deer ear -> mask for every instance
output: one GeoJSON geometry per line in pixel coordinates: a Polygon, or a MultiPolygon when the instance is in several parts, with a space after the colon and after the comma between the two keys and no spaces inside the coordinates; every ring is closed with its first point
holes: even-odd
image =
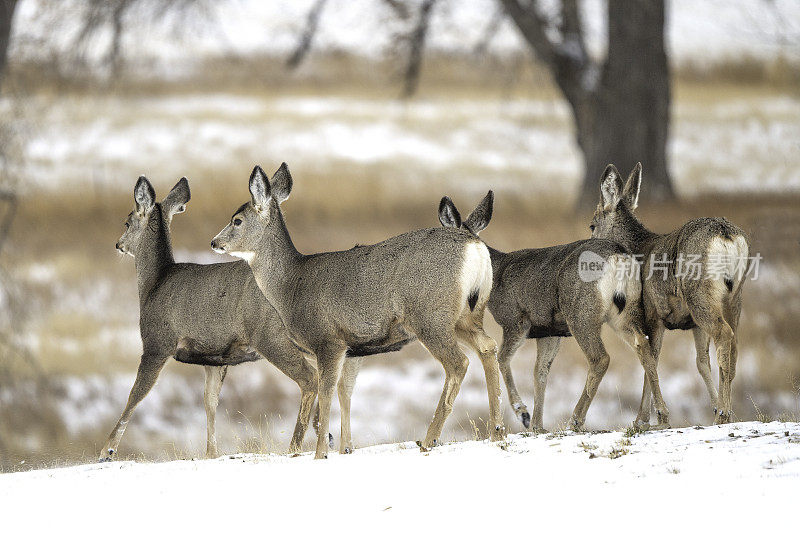
{"type": "Polygon", "coordinates": [[[618,171],[613,164],[609,164],[606,168],[602,178],[600,187],[602,200],[602,208],[607,211],[612,210],[616,207],[621,197],[623,187],[622,180],[618,171]]]}
{"type": "Polygon", "coordinates": [[[444,196],[440,201],[439,210],[439,220],[443,227],[457,228],[461,228],[461,217],[459,212],[452,201],[448,196],[444,196]]]}
{"type": "Polygon", "coordinates": [[[272,193],[279,204],[288,199],[292,189],[293,184],[293,180],[286,163],[284,162],[276,172],[272,179],[271,184],[272,193]]]}
{"type": "Polygon", "coordinates": [[[249,182],[249,188],[251,195],[253,207],[259,212],[265,212],[271,198],[270,185],[266,175],[261,167],[256,165],[251,174],[249,182]]]}
{"type": "Polygon", "coordinates": [[[477,235],[481,231],[487,227],[491,219],[493,212],[493,191],[490,190],[464,222],[464,226],[477,235]]]}
{"type": "Polygon", "coordinates": [[[143,215],[149,212],[155,204],[155,192],[151,184],[147,178],[142,175],[138,179],[134,189],[134,199],[138,215],[143,215]]]}
{"type": "Polygon", "coordinates": [[[626,203],[632,212],[637,208],[642,176],[642,166],[640,162],[638,162],[630,174],[624,187],[622,195],[626,203]]]}
{"type": "Polygon", "coordinates": [[[185,207],[190,199],[190,191],[187,178],[186,177],[182,177],[168,194],[162,202],[162,207],[166,214],[170,217],[177,213],[185,212],[185,207]]]}

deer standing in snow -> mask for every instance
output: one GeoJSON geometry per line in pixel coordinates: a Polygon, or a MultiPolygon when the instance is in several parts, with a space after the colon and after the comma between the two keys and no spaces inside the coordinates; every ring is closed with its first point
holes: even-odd
{"type": "MultiPolygon", "coordinates": [[[[612,239],[644,258],[642,270],[645,323],[656,360],[660,351],[665,330],[692,330],[697,354],[696,364],[707,388],[715,415],[715,423],[730,423],[732,414],[731,385],[735,374],[738,350],[736,333],[742,305],[742,293],[750,246],[747,235],[739,228],[724,218],[702,218],[691,220],[675,231],[665,234],[657,234],[647,229],[635,216],[642,179],[642,165],[637,163],[624,185],[620,174],[614,165],[608,165],[601,180],[600,199],[590,226],[594,238],[612,239]],[[710,339],[715,342],[719,367],[719,394],[715,390],[711,374],[709,355],[710,339]],[[699,274],[680,270],[691,257],[698,258],[699,274]]],[[[645,380],[640,410],[636,421],[643,424],[649,421],[651,405],[650,384],[645,380]]]]}
{"type": "Polygon", "coordinates": [[[297,346],[291,342],[277,314],[261,293],[248,266],[242,261],[204,265],[174,262],[170,237],[170,226],[173,215],[184,211],[190,196],[188,181],[183,177],[160,204],[156,202],[154,188],[144,176],[138,179],[134,189],[135,210],[128,215],[124,233],[115,246],[119,251],[135,257],[140,305],[140,331],[144,349],[127,405],[105,444],[100,461],[110,460],[116,452],[123,433],[136,407],[152,388],[165,363],[172,357],[183,363],[203,365],[206,373],[204,400],[207,419],[207,457],[218,455],[215,431],[215,416],[221,387],[229,366],[265,358],[301,386],[301,403],[289,452],[299,452],[308,424],[317,389],[317,372],[297,346]]]}
{"type": "MultiPolygon", "coordinates": [[[[252,269],[258,286],[277,311],[296,343],[314,354],[320,374],[319,398],[319,435],[327,436],[333,391],[339,381],[343,363],[349,351],[372,350],[401,345],[416,337],[445,369],[445,382],[439,402],[421,447],[425,451],[437,443],[468,367],[468,360],[457,344],[460,340],[478,353],[485,372],[489,402],[492,439],[501,439],[504,435],[499,404],[500,391],[496,343],[483,331],[483,314],[492,286],[492,266],[488,249],[474,234],[459,228],[431,228],[406,233],[373,245],[355,247],[350,250],[304,255],[295,248],[285,223],[280,205],[288,198],[292,189],[292,178],[284,162],[270,181],[259,166],[255,166],[249,181],[251,201],[241,206],[211,244],[215,251],[244,258],[252,269]]],[[[327,458],[327,438],[318,438],[315,458],[327,458]]]]}

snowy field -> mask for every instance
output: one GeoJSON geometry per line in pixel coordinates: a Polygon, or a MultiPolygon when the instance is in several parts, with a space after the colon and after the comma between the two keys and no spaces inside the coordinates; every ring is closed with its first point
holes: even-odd
{"type": "Polygon", "coordinates": [[[327,461],[314,461],[311,455],[233,455],[214,460],[194,460],[157,463],[118,462],[0,475],[0,510],[5,531],[60,529],[139,531],[145,527],[237,531],[260,523],[276,530],[383,531],[524,530],[530,528],[673,531],[677,528],[699,531],[709,527],[746,531],[790,531],[800,482],[800,423],[748,423],[675,429],[627,436],[623,433],[511,435],[505,443],[478,441],[446,444],[422,455],[413,442],[368,447],[344,457],[332,452],[327,461]]]}

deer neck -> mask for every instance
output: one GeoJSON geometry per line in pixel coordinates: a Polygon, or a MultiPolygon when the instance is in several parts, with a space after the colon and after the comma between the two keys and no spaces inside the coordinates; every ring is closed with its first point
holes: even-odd
{"type": "Polygon", "coordinates": [[[166,269],[174,263],[170,235],[161,208],[161,204],[156,204],[149,216],[148,222],[135,256],[140,301],[141,305],[163,276],[166,269]]]}
{"type": "Polygon", "coordinates": [[[616,215],[622,219],[613,227],[611,239],[624,245],[634,254],[641,254],[646,253],[651,249],[654,241],[660,236],[645,227],[627,207],[623,207],[617,211],[616,215]]]}
{"type": "Polygon", "coordinates": [[[291,298],[295,291],[295,285],[300,277],[298,271],[301,265],[303,256],[295,247],[287,229],[280,209],[276,209],[273,215],[277,217],[276,223],[269,225],[265,230],[258,249],[255,254],[249,262],[258,286],[267,299],[278,312],[285,324],[291,303],[291,298]]]}

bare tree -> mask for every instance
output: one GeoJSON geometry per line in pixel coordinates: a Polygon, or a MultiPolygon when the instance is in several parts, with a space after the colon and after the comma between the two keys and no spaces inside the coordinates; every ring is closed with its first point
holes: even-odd
{"type": "Polygon", "coordinates": [[[17,0],[0,0],[0,83],[2,81],[7,61],[7,56],[10,39],[13,18],[17,4],[17,0]]]}
{"type": "Polygon", "coordinates": [[[554,27],[537,10],[537,1],[525,6],[518,0],[500,0],[525,40],[551,72],[555,81],[571,108],[576,128],[576,141],[584,156],[584,178],[579,200],[580,205],[593,204],[596,200],[597,183],[605,165],[614,162],[631,167],[641,160],[648,173],[647,201],[674,198],[666,160],[666,146],[669,127],[671,98],[669,80],[669,70],[664,43],[665,9],[663,0],[608,0],[608,42],[606,59],[597,62],[587,53],[577,0],[561,0],[558,20],[554,27]]]}
{"type": "MultiPolygon", "coordinates": [[[[530,48],[551,73],[557,86],[570,106],[575,124],[576,142],[584,157],[583,183],[579,198],[579,205],[593,204],[596,199],[597,184],[602,171],[610,161],[630,168],[641,160],[648,173],[648,190],[643,192],[642,201],[674,199],[666,157],[666,147],[669,128],[671,98],[668,65],[664,42],[665,16],[664,0],[607,0],[608,42],[606,58],[598,61],[588,53],[577,0],[559,0],[555,16],[543,15],[537,0],[498,0],[501,15],[488,13],[487,29],[475,49],[484,51],[505,15],[511,19],[530,48]]],[[[432,14],[438,0],[421,0],[414,28],[406,37],[408,43],[403,96],[411,96],[418,87],[421,63],[432,14]]],[[[400,20],[409,18],[411,2],[400,0],[382,0],[400,20]]],[[[304,32],[304,41],[311,42],[304,32]]]]}

